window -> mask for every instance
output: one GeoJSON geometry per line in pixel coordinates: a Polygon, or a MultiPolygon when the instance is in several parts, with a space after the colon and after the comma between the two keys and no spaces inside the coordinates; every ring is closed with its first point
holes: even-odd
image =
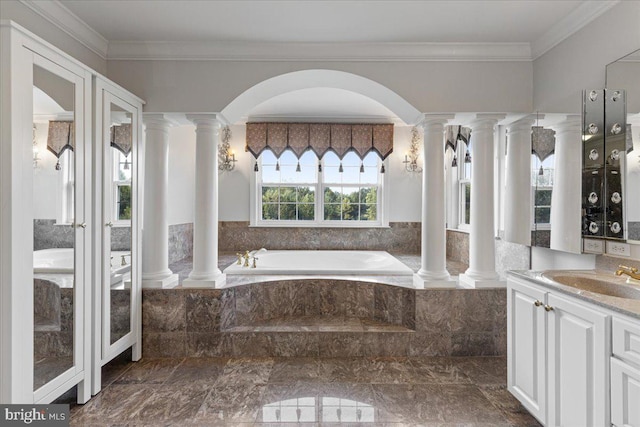
{"type": "Polygon", "coordinates": [[[56,222],[59,224],[72,224],[74,220],[75,171],[74,158],[74,154],[72,150],[68,149],[63,152],[59,158],[60,168],[58,172],[59,188],[61,189],[60,196],[57,200],[57,215],[56,222]]]}
{"type": "Polygon", "coordinates": [[[532,155],[531,170],[532,196],[533,222],[533,229],[550,229],[550,224],[551,202],[553,186],[555,156],[551,155],[541,162],[536,155],[532,155]]]}
{"type": "Polygon", "coordinates": [[[470,154],[470,146],[468,149],[465,143],[459,142],[457,151],[457,155],[459,187],[459,229],[468,229],[470,225],[471,209],[471,170],[472,166],[470,154]]]}
{"type": "Polygon", "coordinates": [[[308,151],[303,154],[299,161],[291,151],[285,150],[278,160],[270,150],[266,150],[260,155],[258,171],[255,175],[255,193],[252,220],[253,225],[270,226],[378,226],[385,225],[383,221],[382,196],[384,174],[379,173],[382,163],[376,153],[369,153],[362,162],[354,152],[347,153],[341,162],[336,153],[328,152],[320,162],[314,152],[308,151]]]}
{"type": "Polygon", "coordinates": [[[114,207],[115,211],[113,215],[115,222],[128,223],[131,219],[131,153],[128,157],[115,148],[112,148],[113,157],[113,187],[114,207]]]}

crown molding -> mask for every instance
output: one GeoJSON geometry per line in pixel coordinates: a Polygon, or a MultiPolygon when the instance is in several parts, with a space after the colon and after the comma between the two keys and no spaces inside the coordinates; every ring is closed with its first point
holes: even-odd
{"type": "Polygon", "coordinates": [[[107,59],[109,41],[96,31],[61,3],[57,0],[52,1],[20,0],[21,3],[35,12],[56,26],[77,41],[95,53],[103,59],[107,59]]]}
{"type": "Polygon", "coordinates": [[[156,42],[110,41],[107,56],[109,60],[192,60],[247,61],[423,61],[531,61],[530,43],[258,43],[236,42],[156,42]]]}
{"type": "Polygon", "coordinates": [[[621,1],[619,0],[593,1],[585,1],[574,10],[555,24],[539,38],[531,43],[532,60],[535,60],[578,31],[613,7],[621,1]]]}

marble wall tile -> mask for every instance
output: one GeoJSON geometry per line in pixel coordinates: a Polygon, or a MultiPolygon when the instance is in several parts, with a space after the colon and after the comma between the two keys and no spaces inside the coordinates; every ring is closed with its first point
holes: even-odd
{"type": "Polygon", "coordinates": [[[529,246],[508,242],[498,238],[495,242],[496,271],[501,277],[506,278],[506,272],[510,270],[529,270],[531,266],[530,262],[531,250],[529,246]]]}
{"type": "Polygon", "coordinates": [[[469,289],[455,293],[455,297],[451,322],[451,330],[453,333],[468,332],[494,332],[498,330],[506,329],[506,289],[469,289]]]}
{"type": "Polygon", "coordinates": [[[415,327],[416,331],[421,331],[428,332],[432,334],[443,333],[449,333],[451,329],[452,316],[454,315],[454,305],[457,302],[456,297],[457,294],[464,291],[459,290],[439,289],[427,289],[415,291],[415,327]]]}
{"type": "Polygon", "coordinates": [[[405,357],[409,355],[410,341],[412,332],[371,332],[362,334],[362,354],[368,357],[405,357]]]}
{"type": "Polygon", "coordinates": [[[633,240],[639,240],[640,242],[640,221],[630,221],[627,223],[628,239],[633,240]]]}
{"type": "Polygon", "coordinates": [[[111,228],[111,251],[131,251],[131,227],[115,226],[111,228]]]}
{"type": "Polygon", "coordinates": [[[550,230],[536,230],[531,232],[532,238],[532,246],[547,248],[550,248],[550,230]]]}
{"type": "Polygon", "coordinates": [[[34,331],[34,357],[66,357],[73,356],[73,331],[34,331]]]}
{"type": "Polygon", "coordinates": [[[214,334],[216,333],[198,332],[190,332],[186,334],[186,353],[187,357],[229,357],[233,355],[232,335],[227,333],[214,334]]]}
{"type": "Polygon", "coordinates": [[[395,324],[403,324],[403,288],[388,285],[376,284],[374,288],[374,318],[380,321],[395,324]]]}
{"type": "Polygon", "coordinates": [[[415,330],[416,326],[416,322],[415,318],[416,312],[416,291],[412,289],[406,289],[402,288],[402,325],[408,329],[415,330]]]}
{"type": "Polygon", "coordinates": [[[143,357],[148,358],[174,358],[187,356],[186,345],[186,332],[143,332],[142,337],[142,341],[143,357]]]}
{"type": "Polygon", "coordinates": [[[492,332],[474,332],[470,333],[466,332],[461,332],[457,333],[452,333],[451,340],[452,344],[451,351],[451,356],[493,356],[500,355],[499,350],[496,345],[497,341],[495,334],[492,332]]]}
{"type": "Polygon", "coordinates": [[[263,320],[278,318],[300,317],[305,315],[308,307],[306,288],[302,283],[290,281],[283,281],[281,282],[272,282],[263,285],[261,294],[258,301],[252,297],[252,305],[262,304],[263,308],[263,320]]]}
{"type": "Polygon", "coordinates": [[[177,332],[186,330],[186,314],[185,293],[183,289],[143,289],[142,308],[142,312],[143,332],[177,332]]]}
{"type": "Polygon", "coordinates": [[[220,329],[225,330],[236,326],[236,309],[235,288],[228,288],[222,290],[220,298],[220,329]]]}
{"type": "Polygon", "coordinates": [[[318,282],[319,298],[319,315],[355,317],[362,318],[373,318],[374,310],[374,284],[362,283],[355,283],[347,281],[335,280],[318,282]]]}
{"type": "Polygon", "coordinates": [[[231,339],[234,357],[268,357],[272,355],[272,350],[270,336],[264,333],[246,332],[244,333],[228,333],[231,339]]]}
{"type": "Polygon", "coordinates": [[[451,355],[452,347],[451,335],[448,333],[442,333],[420,332],[417,331],[409,336],[409,357],[416,357],[447,356],[451,355]]]}
{"type": "Polygon", "coordinates": [[[57,225],[55,219],[33,219],[34,229],[34,250],[38,250],[54,248],[73,248],[75,240],[75,231],[71,225],[57,225]]]}
{"type": "Polygon", "coordinates": [[[469,262],[469,233],[465,232],[447,229],[446,234],[446,256],[447,260],[459,261],[468,264],[469,262]]]}
{"type": "Polygon", "coordinates": [[[169,258],[169,263],[173,263],[182,259],[192,257],[193,253],[193,223],[187,223],[183,224],[177,224],[169,225],[169,240],[168,244],[169,258]]]}
{"type": "Polygon", "coordinates": [[[268,249],[313,249],[336,250],[383,250],[400,253],[420,253],[420,230],[421,224],[417,222],[401,222],[391,223],[389,228],[348,229],[340,228],[292,228],[249,227],[249,222],[239,221],[220,221],[219,226],[219,247],[221,251],[241,251],[264,247],[268,249]]]}
{"type": "Polygon", "coordinates": [[[221,326],[221,301],[222,291],[215,289],[189,289],[185,291],[186,330],[189,332],[199,332],[203,331],[214,332],[220,332],[221,326]]]}
{"type": "Polygon", "coordinates": [[[235,325],[251,325],[264,320],[264,307],[262,303],[262,297],[264,290],[264,286],[246,285],[234,287],[235,295],[235,325]]]}
{"type": "Polygon", "coordinates": [[[317,357],[319,353],[319,334],[315,333],[290,333],[286,332],[278,333],[273,332],[268,334],[270,343],[270,352],[269,356],[278,357],[317,357]]]}
{"type": "Polygon", "coordinates": [[[319,334],[319,344],[318,348],[320,357],[361,357],[364,355],[363,350],[363,333],[343,333],[323,332],[319,334]]]}
{"type": "Polygon", "coordinates": [[[35,330],[43,330],[60,329],[61,316],[60,309],[60,287],[54,283],[47,280],[34,278],[34,322],[35,330]]]}
{"type": "Polygon", "coordinates": [[[131,331],[131,320],[130,316],[131,312],[131,293],[129,289],[112,289],[110,292],[110,316],[111,328],[110,335],[111,343],[113,343],[131,331]]]}

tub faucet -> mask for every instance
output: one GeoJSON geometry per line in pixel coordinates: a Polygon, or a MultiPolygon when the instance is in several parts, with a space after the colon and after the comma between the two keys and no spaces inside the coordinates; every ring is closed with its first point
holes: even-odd
{"type": "Polygon", "coordinates": [[[240,253],[236,253],[237,259],[236,265],[242,265],[242,263],[243,255],[240,253]]]}
{"type": "Polygon", "coordinates": [[[244,255],[244,262],[243,267],[249,267],[249,260],[251,257],[248,250],[247,249],[244,255]]]}
{"type": "Polygon", "coordinates": [[[616,276],[620,276],[624,274],[628,276],[629,276],[630,279],[639,280],[640,280],[640,274],[638,268],[632,267],[628,267],[623,265],[619,265],[618,270],[614,271],[616,276]]]}

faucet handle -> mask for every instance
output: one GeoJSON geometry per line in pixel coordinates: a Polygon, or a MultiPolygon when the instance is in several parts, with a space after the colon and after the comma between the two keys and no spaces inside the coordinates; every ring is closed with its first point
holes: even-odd
{"type": "Polygon", "coordinates": [[[627,270],[633,273],[638,273],[638,268],[634,267],[630,267],[622,265],[619,265],[618,268],[623,270],[627,270]]]}

